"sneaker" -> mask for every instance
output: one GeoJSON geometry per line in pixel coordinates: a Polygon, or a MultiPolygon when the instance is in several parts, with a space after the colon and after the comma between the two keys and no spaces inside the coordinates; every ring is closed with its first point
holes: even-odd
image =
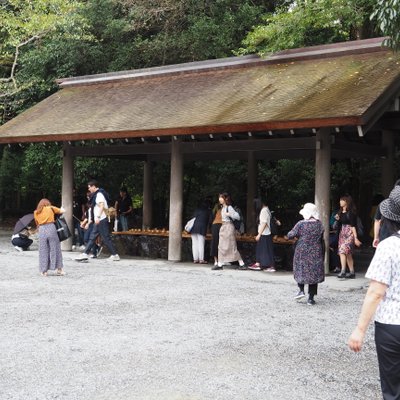
{"type": "Polygon", "coordinates": [[[220,265],[216,264],[210,269],[213,270],[222,270],[223,268],[223,266],[218,266],[220,265]]]}
{"type": "Polygon", "coordinates": [[[84,250],[86,249],[85,245],[81,245],[79,248],[79,250],[83,251],[84,250]]]}
{"type": "Polygon", "coordinates": [[[356,277],[354,272],[350,272],[345,274],[345,278],[350,279],[355,279],[355,277],[356,277]]]}
{"type": "Polygon", "coordinates": [[[111,255],[108,259],[111,261],[120,261],[120,258],[118,254],[114,254],[116,255],[111,255]]]}
{"type": "Polygon", "coordinates": [[[303,299],[301,298],[305,297],[305,293],[303,291],[299,291],[298,294],[294,297],[296,300],[303,299]]]}
{"type": "Polygon", "coordinates": [[[253,264],[248,266],[247,268],[251,270],[257,271],[261,271],[262,270],[260,266],[255,263],[253,264]]]}
{"type": "Polygon", "coordinates": [[[76,248],[76,246],[74,245],[72,245],[72,250],[73,252],[76,248]]]}
{"type": "Polygon", "coordinates": [[[275,268],[273,267],[268,267],[270,268],[266,268],[265,271],[268,272],[276,272],[275,268]]]}
{"type": "Polygon", "coordinates": [[[82,253],[77,257],[76,256],[75,260],[78,261],[88,260],[88,255],[86,253],[82,253]]]}
{"type": "Polygon", "coordinates": [[[16,246],[14,246],[17,251],[22,252],[23,251],[22,247],[16,246]]]}
{"type": "Polygon", "coordinates": [[[238,269],[241,270],[247,270],[248,268],[244,263],[243,265],[239,265],[238,269]]]}
{"type": "Polygon", "coordinates": [[[89,258],[94,259],[98,258],[97,257],[97,255],[91,254],[89,257],[89,258]]]}
{"type": "Polygon", "coordinates": [[[312,306],[316,304],[315,300],[311,299],[308,299],[307,304],[307,305],[312,306]]]}
{"type": "Polygon", "coordinates": [[[342,279],[346,278],[346,274],[343,272],[342,272],[338,274],[337,277],[337,278],[342,279]]]}

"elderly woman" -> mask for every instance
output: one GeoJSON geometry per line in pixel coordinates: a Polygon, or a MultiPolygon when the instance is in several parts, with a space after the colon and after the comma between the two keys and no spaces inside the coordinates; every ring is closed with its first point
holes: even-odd
{"type": "Polygon", "coordinates": [[[306,203],[299,213],[303,216],[303,220],[299,221],[287,235],[289,239],[298,238],[296,245],[293,261],[293,266],[294,278],[298,285],[299,291],[295,297],[296,301],[305,297],[304,287],[307,283],[309,296],[307,303],[309,305],[315,305],[314,297],[317,293],[318,284],[324,281],[325,277],[324,272],[323,251],[322,247],[323,225],[319,220],[319,216],[315,205],[311,203],[306,203]]]}
{"type": "Polygon", "coordinates": [[[366,274],[371,281],[364,301],[357,325],[350,336],[348,344],[350,349],[356,352],[361,350],[367,328],[375,313],[375,341],[378,360],[382,394],[385,400],[400,399],[400,186],[396,186],[391,192],[389,198],[380,203],[380,211],[392,235],[378,244],[377,249],[366,274]]]}

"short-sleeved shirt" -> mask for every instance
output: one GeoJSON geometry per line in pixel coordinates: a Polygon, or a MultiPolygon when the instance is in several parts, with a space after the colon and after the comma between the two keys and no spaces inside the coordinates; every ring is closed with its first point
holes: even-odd
{"type": "Polygon", "coordinates": [[[261,233],[261,235],[270,235],[271,233],[270,227],[271,219],[271,213],[268,207],[263,207],[260,212],[259,217],[259,224],[258,233],[261,233]],[[267,224],[265,230],[264,228],[263,232],[260,232],[260,227],[265,224],[267,224]]]}
{"type": "Polygon", "coordinates": [[[100,221],[108,217],[107,216],[103,208],[103,212],[100,214],[99,215],[100,208],[99,204],[104,202],[104,207],[105,209],[108,208],[108,204],[103,194],[99,191],[98,190],[96,195],[95,202],[95,203],[93,211],[95,220],[98,215],[100,217],[100,221]]]}
{"type": "Polygon", "coordinates": [[[366,274],[367,278],[384,284],[388,286],[384,299],[380,303],[375,315],[375,321],[386,324],[400,325],[400,237],[391,236],[380,243],[379,244],[366,274]]]}

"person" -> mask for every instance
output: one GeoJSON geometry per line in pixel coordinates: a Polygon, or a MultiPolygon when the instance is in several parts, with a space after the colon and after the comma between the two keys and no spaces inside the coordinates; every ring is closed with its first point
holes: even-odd
{"type": "Polygon", "coordinates": [[[57,233],[55,225],[55,214],[61,214],[65,212],[64,208],[59,208],[52,205],[48,199],[42,198],[39,202],[34,213],[34,218],[38,228],[39,248],[39,268],[42,276],[47,276],[49,270],[56,270],[56,274],[60,276],[65,275],[63,268],[63,261],[60,242],[57,233]]]}
{"type": "Polygon", "coordinates": [[[340,258],[341,272],[336,276],[341,279],[344,278],[355,279],[354,261],[352,255],[355,244],[358,248],[361,244],[357,236],[357,232],[356,228],[357,224],[357,219],[356,210],[350,195],[345,195],[340,197],[339,203],[340,207],[338,212],[335,216],[337,223],[339,233],[338,246],[338,253],[340,258]],[[346,271],[347,265],[349,269],[348,274],[346,271]]]}
{"type": "Polygon", "coordinates": [[[340,264],[340,258],[338,254],[338,238],[339,234],[335,217],[339,210],[334,210],[330,217],[329,223],[330,227],[329,236],[329,266],[335,275],[336,274],[340,273],[341,269],[340,264]]]}
{"type": "MultiPolygon", "coordinates": [[[[276,272],[275,267],[273,245],[271,228],[272,214],[267,204],[266,196],[261,196],[261,209],[259,214],[258,233],[255,237],[256,243],[256,262],[253,264],[248,266],[248,269],[255,270],[265,270],[268,272],[276,272]]],[[[280,221],[276,220],[277,225],[280,225],[280,221]]]]}
{"type": "Polygon", "coordinates": [[[222,220],[221,209],[222,205],[218,202],[214,207],[212,212],[213,218],[211,228],[211,236],[212,234],[210,249],[210,255],[214,261],[214,267],[218,268],[218,253],[219,237],[220,229],[222,225],[222,220]]]}
{"type": "Polygon", "coordinates": [[[192,247],[193,263],[208,264],[208,261],[204,259],[204,255],[205,239],[208,227],[210,223],[211,217],[210,206],[206,200],[202,200],[198,205],[194,213],[195,220],[192,228],[190,232],[192,241],[192,247]]]}
{"type": "Polygon", "coordinates": [[[11,240],[12,245],[14,246],[16,250],[21,252],[29,250],[29,248],[33,242],[34,241],[28,237],[32,234],[31,233],[30,227],[28,227],[17,233],[12,235],[11,240]]]}
{"type": "Polygon", "coordinates": [[[213,270],[219,269],[223,269],[224,263],[228,263],[238,261],[240,269],[247,269],[237,248],[236,235],[235,227],[232,220],[240,220],[240,215],[232,206],[232,200],[230,194],[226,192],[219,194],[219,202],[221,205],[221,213],[222,225],[220,229],[218,251],[218,261],[217,266],[212,267],[213,270]]]}
{"type": "MultiPolygon", "coordinates": [[[[89,191],[87,195],[87,202],[83,216],[83,220],[81,222],[81,227],[84,232],[84,243],[85,249],[89,241],[90,237],[95,223],[91,220],[89,223],[89,216],[91,203],[91,199],[92,195],[89,191]]],[[[100,255],[102,248],[98,243],[99,237],[98,233],[93,243],[92,247],[88,249],[88,253],[92,253],[88,256],[91,258],[96,258],[100,255]]]]}
{"type": "MultiPolygon", "coordinates": [[[[385,239],[389,236],[390,236],[387,228],[385,223],[385,219],[382,216],[380,209],[380,202],[378,206],[376,209],[375,216],[374,215],[373,234],[373,241],[372,245],[376,248],[380,241],[384,240],[385,239]]],[[[395,182],[394,187],[399,186],[400,186],[400,179],[399,179],[395,182]]]]}
{"type": "Polygon", "coordinates": [[[378,361],[381,387],[383,399],[388,400],[400,399],[400,275],[400,186],[396,186],[391,192],[388,198],[381,203],[380,208],[382,215],[388,223],[391,232],[396,232],[379,244],[365,276],[370,279],[370,284],[364,300],[357,324],[350,336],[348,342],[349,348],[355,352],[361,351],[367,329],[372,318],[375,313],[375,342],[378,361]]]}
{"type": "Polygon", "coordinates": [[[297,238],[293,261],[293,266],[294,278],[298,285],[299,291],[295,297],[296,301],[305,297],[305,284],[308,284],[308,296],[307,305],[315,305],[314,295],[317,295],[318,283],[324,282],[325,276],[324,271],[323,236],[324,229],[318,215],[317,207],[312,203],[306,203],[299,213],[304,219],[296,223],[292,230],[287,233],[287,239],[297,238]]]}
{"type": "Polygon", "coordinates": [[[74,225],[72,241],[72,249],[75,250],[77,244],[80,250],[84,250],[84,232],[81,226],[81,224],[85,210],[85,202],[83,198],[79,194],[76,188],[73,189],[73,223],[74,225]]]}
{"type": "Polygon", "coordinates": [[[89,224],[93,221],[94,223],[92,231],[84,252],[79,255],[75,260],[80,261],[88,260],[90,251],[95,242],[98,235],[100,235],[103,244],[107,247],[111,254],[108,260],[115,261],[119,261],[120,258],[110,237],[109,224],[108,218],[106,214],[106,209],[108,209],[108,204],[104,190],[99,188],[97,180],[92,180],[88,182],[88,189],[92,195],[91,200],[91,206],[89,212],[89,224]]]}
{"type": "Polygon", "coordinates": [[[119,219],[121,231],[128,231],[128,216],[133,212],[132,204],[132,200],[128,192],[126,187],[121,187],[117,201],[115,203],[115,208],[117,211],[117,218],[119,219]]]}

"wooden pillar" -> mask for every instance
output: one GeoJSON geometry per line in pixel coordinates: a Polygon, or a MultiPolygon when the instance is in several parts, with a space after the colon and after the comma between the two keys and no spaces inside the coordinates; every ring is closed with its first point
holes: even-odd
{"type": "Polygon", "coordinates": [[[382,131],[382,145],[386,150],[387,154],[385,158],[381,159],[381,190],[384,197],[388,197],[394,185],[395,180],[394,171],[395,145],[394,147],[394,135],[392,131],[382,131]]]}
{"type": "Polygon", "coordinates": [[[172,140],[171,149],[171,166],[170,189],[169,221],[168,261],[181,261],[182,230],[183,193],[183,157],[179,138],[172,140]]]}
{"type": "Polygon", "coordinates": [[[254,200],[257,194],[257,183],[258,167],[256,159],[253,150],[248,153],[248,167],[247,190],[246,223],[246,233],[253,235],[255,235],[257,231],[256,222],[256,218],[254,206],[254,200]]]}
{"type": "MultiPolygon", "coordinates": [[[[62,205],[66,211],[65,211],[64,215],[68,225],[72,233],[73,227],[73,177],[74,173],[73,168],[73,158],[71,154],[71,146],[67,142],[63,142],[63,161],[62,184],[62,205]]],[[[70,238],[60,243],[62,250],[72,251],[72,236],[70,238]]]]}
{"type": "Polygon", "coordinates": [[[329,129],[321,129],[317,131],[316,138],[316,148],[315,171],[315,203],[318,209],[320,215],[320,219],[324,227],[325,253],[325,259],[324,263],[325,267],[325,272],[329,273],[329,234],[330,202],[331,176],[330,172],[331,164],[331,137],[329,129]]]}
{"type": "Polygon", "coordinates": [[[144,164],[143,190],[143,214],[142,229],[148,229],[152,228],[152,224],[153,224],[152,220],[153,190],[153,163],[150,161],[145,161],[144,164]]]}

